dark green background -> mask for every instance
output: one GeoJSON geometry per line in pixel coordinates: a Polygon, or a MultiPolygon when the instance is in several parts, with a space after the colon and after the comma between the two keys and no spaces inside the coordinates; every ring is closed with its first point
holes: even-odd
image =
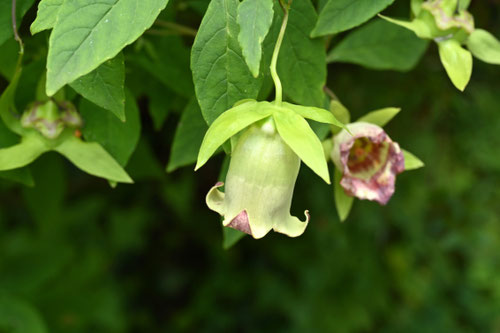
{"type": "MultiPolygon", "coordinates": [[[[204,195],[217,180],[222,158],[215,158],[195,174],[190,166],[168,174],[164,172],[178,119],[186,101],[171,91],[170,114],[160,131],[156,131],[147,110],[148,98],[139,97],[142,114],[142,140],[127,169],[137,183],[111,189],[105,181],[83,174],[57,154],[47,154],[30,166],[37,186],[32,188],[1,180],[0,186],[0,332],[10,332],[5,319],[44,321],[50,332],[434,332],[500,332],[500,68],[475,60],[471,83],[463,94],[453,87],[440,64],[436,48],[433,44],[415,69],[407,73],[370,71],[354,65],[332,64],[329,68],[329,85],[356,118],[373,109],[398,105],[404,110],[385,128],[391,137],[426,162],[425,168],[398,176],[396,194],[385,208],[375,203],[356,201],[350,218],[341,224],[334,209],[332,188],[303,166],[295,192],[292,213],[301,216],[304,209],[310,209],[312,220],[303,236],[296,239],[273,233],[258,241],[246,237],[229,250],[223,250],[220,219],[204,205],[204,195]]],[[[500,36],[499,1],[473,1],[471,9],[477,25],[500,36]]],[[[27,102],[34,91],[36,80],[26,79],[17,99],[27,102]]],[[[30,39],[26,33],[27,51],[45,43],[44,36],[30,39]]],[[[407,7],[400,2],[389,13],[405,15],[407,7]]],[[[135,74],[132,65],[126,83],[140,96],[131,79],[135,74]]],[[[33,50],[31,73],[41,71],[33,50]]]]}

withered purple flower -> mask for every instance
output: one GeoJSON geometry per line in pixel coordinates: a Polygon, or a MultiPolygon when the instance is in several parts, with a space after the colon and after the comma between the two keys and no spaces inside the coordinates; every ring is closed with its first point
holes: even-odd
{"type": "Polygon", "coordinates": [[[331,157],[336,166],[343,174],[340,184],[348,195],[363,199],[376,201],[384,206],[393,195],[395,188],[396,175],[404,171],[404,157],[398,143],[392,141],[382,128],[373,124],[362,122],[357,122],[347,125],[351,134],[344,129],[333,138],[333,148],[331,157]]]}

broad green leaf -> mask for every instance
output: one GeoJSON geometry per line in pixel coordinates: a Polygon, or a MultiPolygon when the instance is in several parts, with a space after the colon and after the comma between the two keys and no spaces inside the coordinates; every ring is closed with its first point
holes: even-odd
{"type": "Polygon", "coordinates": [[[378,110],[372,111],[363,116],[356,121],[358,122],[365,122],[374,124],[378,126],[383,127],[399,113],[401,109],[399,108],[389,107],[378,110]]]}
{"type": "MultiPolygon", "coordinates": [[[[323,106],[324,96],[323,88],[326,83],[327,68],[326,67],[326,53],[324,42],[318,39],[311,39],[309,35],[315,24],[317,19],[317,14],[310,0],[294,0],[289,11],[289,18],[287,27],[278,59],[277,70],[283,86],[283,92],[286,96],[297,104],[313,106],[319,107],[323,106]]],[[[265,48],[269,58],[269,63],[282,21],[283,16],[283,12],[276,1],[275,16],[272,31],[266,39],[265,48]]]]}
{"type": "Polygon", "coordinates": [[[136,40],[145,30],[151,26],[160,12],[166,5],[169,0],[144,0],[139,3],[135,0],[74,0],[72,1],[65,1],[59,11],[56,23],[50,37],[47,61],[47,95],[51,96],[65,85],[84,75],[89,73],[105,61],[113,58],[127,45],[136,40]]]}
{"type": "Polygon", "coordinates": [[[11,131],[20,135],[23,133],[23,130],[18,119],[14,116],[15,109],[14,102],[15,94],[22,71],[20,67],[18,67],[15,72],[13,77],[11,81],[0,97],[0,117],[3,122],[11,131]]]}
{"type": "Polygon", "coordinates": [[[347,218],[353,205],[354,197],[347,195],[344,190],[340,184],[340,181],[342,177],[342,173],[335,167],[334,176],[334,198],[337,211],[340,221],[344,222],[347,218]]]}
{"type": "Polygon", "coordinates": [[[408,21],[396,19],[385,16],[379,14],[379,17],[389,22],[394,24],[405,28],[412,31],[420,38],[427,39],[433,39],[433,34],[427,23],[423,21],[418,19],[414,19],[413,21],[408,21]]]}
{"type": "Polygon", "coordinates": [[[417,169],[423,167],[424,167],[424,163],[417,157],[411,153],[405,150],[402,150],[403,152],[404,157],[405,171],[417,169]]]}
{"type": "Polygon", "coordinates": [[[121,120],[125,122],[125,94],[124,87],[125,73],[124,58],[121,51],[116,57],[101,64],[98,68],[70,83],[71,87],[85,98],[103,108],[110,111],[121,120]]]}
{"type": "Polygon", "coordinates": [[[197,98],[205,120],[210,124],[221,114],[230,108],[236,101],[246,98],[256,98],[259,92],[262,79],[254,79],[243,58],[241,49],[238,42],[239,27],[236,21],[238,0],[212,0],[202,21],[193,45],[191,55],[191,65],[197,98]]]}
{"type": "Polygon", "coordinates": [[[401,27],[383,20],[374,20],[350,34],[338,44],[333,49],[327,56],[327,62],[344,62],[357,64],[371,69],[407,71],[413,68],[418,62],[428,46],[428,41],[420,39],[413,32],[401,27]]]}
{"type": "Polygon", "coordinates": [[[127,91],[125,106],[125,115],[127,120],[123,122],[110,113],[105,110],[86,100],[82,100],[80,104],[79,109],[85,122],[82,131],[84,137],[86,141],[97,142],[108,152],[113,156],[120,165],[125,166],[136,147],[139,140],[141,127],[138,108],[133,97],[127,91]]]}
{"type": "Polygon", "coordinates": [[[171,172],[180,167],[188,165],[196,162],[198,153],[203,139],[204,133],[208,130],[206,123],[203,118],[196,99],[191,99],[183,112],[180,120],[177,126],[171,150],[169,161],[167,167],[167,172],[171,172]]]}
{"type": "Polygon", "coordinates": [[[204,165],[220,146],[234,135],[255,122],[269,116],[273,113],[272,107],[265,107],[265,105],[271,103],[265,102],[250,101],[243,104],[241,104],[225,112],[217,118],[209,128],[204,137],[199,152],[195,170],[197,170],[204,165]]]}
{"type": "Polygon", "coordinates": [[[343,123],[336,119],[332,112],[326,110],[321,108],[303,106],[299,105],[295,105],[290,103],[284,102],[283,106],[293,111],[298,114],[304,118],[310,119],[319,122],[333,125],[337,126],[341,128],[345,128],[345,125],[343,123]]]}
{"type": "Polygon", "coordinates": [[[51,29],[54,27],[59,11],[64,1],[65,0],[41,0],[38,5],[38,9],[37,14],[35,21],[31,24],[30,29],[32,35],[33,35],[44,30],[51,29]]]}
{"type": "Polygon", "coordinates": [[[238,230],[228,227],[223,227],[223,249],[227,250],[237,243],[240,240],[248,234],[246,234],[238,230]]]}
{"type": "Polygon", "coordinates": [[[13,297],[0,295],[0,328],[2,332],[17,333],[23,333],[27,332],[32,333],[46,333],[48,331],[42,318],[36,309],[30,304],[13,297]]]}
{"type": "Polygon", "coordinates": [[[248,66],[254,77],[258,77],[262,55],[262,44],[271,26],[273,19],[273,0],[245,0],[238,6],[237,15],[237,21],[240,28],[238,39],[243,55],[248,66]]]}
{"type": "Polygon", "coordinates": [[[449,40],[438,42],[439,55],[442,63],[448,75],[455,87],[461,91],[463,91],[469,82],[472,72],[472,56],[470,52],[462,47],[458,41],[451,39],[449,40]]]}
{"type": "Polygon", "coordinates": [[[500,41],[493,36],[492,34],[485,30],[479,29],[475,29],[469,37],[466,42],[466,44],[471,53],[477,58],[487,63],[493,64],[500,65],[500,41]]]}
{"type": "Polygon", "coordinates": [[[355,27],[367,21],[381,11],[394,2],[394,0],[329,0],[319,15],[318,21],[314,29],[311,34],[314,37],[338,33],[355,27]]]}
{"type": "Polygon", "coordinates": [[[49,149],[38,135],[30,135],[22,138],[20,143],[9,147],[0,149],[0,171],[15,169],[28,165],[43,153],[48,151],[49,149]]]}
{"type": "MultiPolygon", "coordinates": [[[[12,0],[1,0],[0,3],[0,46],[8,39],[13,36],[11,11],[12,7],[12,0]]],[[[26,13],[33,4],[34,0],[16,0],[16,21],[18,29],[21,24],[22,19],[26,13]]]]}
{"type": "Polygon", "coordinates": [[[278,132],[287,145],[297,154],[302,161],[326,182],[330,184],[330,178],[327,163],[324,154],[321,142],[303,117],[293,112],[276,111],[273,115],[278,132]]]}
{"type": "Polygon", "coordinates": [[[89,174],[107,179],[111,181],[127,183],[133,183],[132,180],[116,160],[99,144],[95,142],[85,142],[75,137],[70,137],[54,149],[55,150],[67,158],[77,167],[89,174]]]}

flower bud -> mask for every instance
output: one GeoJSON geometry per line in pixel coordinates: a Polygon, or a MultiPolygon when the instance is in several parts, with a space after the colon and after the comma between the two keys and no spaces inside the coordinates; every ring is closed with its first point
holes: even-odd
{"type": "Polygon", "coordinates": [[[291,237],[296,237],[303,233],[310,218],[306,210],[306,221],[302,222],[296,217],[290,216],[290,210],[293,192],[300,166],[300,159],[281,138],[275,129],[272,119],[261,125],[256,124],[249,127],[240,137],[233,151],[226,179],[225,194],[218,190],[224,183],[217,183],[209,192],[206,199],[209,208],[224,216],[223,225],[234,228],[251,235],[255,238],[262,238],[272,229],[277,232],[283,233],[291,237]]]}
{"type": "Polygon", "coordinates": [[[391,140],[381,127],[373,124],[362,122],[356,122],[346,126],[352,134],[343,130],[333,138],[333,147],[331,155],[334,164],[343,174],[340,184],[348,195],[363,199],[376,201],[385,206],[394,192],[396,175],[404,171],[404,157],[399,145],[391,140]]]}
{"type": "Polygon", "coordinates": [[[58,106],[53,100],[49,100],[43,103],[37,102],[33,103],[29,109],[24,112],[21,118],[21,123],[24,128],[34,128],[44,136],[50,139],[55,139],[62,133],[65,128],[70,127],[81,127],[82,121],[74,106],[69,102],[63,101],[58,106]]]}

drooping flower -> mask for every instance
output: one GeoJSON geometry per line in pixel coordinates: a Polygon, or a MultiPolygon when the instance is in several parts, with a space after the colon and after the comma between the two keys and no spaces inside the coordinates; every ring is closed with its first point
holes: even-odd
{"type": "Polygon", "coordinates": [[[300,159],[282,139],[274,127],[272,119],[263,124],[255,124],[248,128],[241,136],[233,151],[229,168],[226,178],[225,193],[217,189],[225,184],[218,182],[209,192],[206,199],[208,207],[225,217],[222,225],[236,229],[251,235],[256,239],[264,237],[271,230],[285,234],[291,237],[299,236],[304,232],[309,220],[309,212],[305,211],[306,221],[302,222],[296,217],[290,215],[290,210],[293,193],[300,166],[300,159]]]}
{"type": "Polygon", "coordinates": [[[383,205],[387,203],[395,191],[396,175],[404,171],[405,167],[403,153],[397,143],[392,141],[382,128],[376,125],[364,122],[357,122],[347,125],[350,132],[343,130],[333,137],[333,146],[331,157],[335,165],[343,173],[340,184],[347,194],[362,199],[376,201],[383,205]]]}

